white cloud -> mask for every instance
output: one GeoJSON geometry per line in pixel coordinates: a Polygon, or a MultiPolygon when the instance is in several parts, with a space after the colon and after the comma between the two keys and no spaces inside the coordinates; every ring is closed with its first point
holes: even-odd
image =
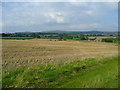
{"type": "Polygon", "coordinates": [[[43,15],[47,18],[47,22],[50,22],[54,21],[58,23],[64,23],[65,19],[64,21],[64,17],[63,17],[61,12],[49,12],[47,13],[46,13],[43,15]]]}

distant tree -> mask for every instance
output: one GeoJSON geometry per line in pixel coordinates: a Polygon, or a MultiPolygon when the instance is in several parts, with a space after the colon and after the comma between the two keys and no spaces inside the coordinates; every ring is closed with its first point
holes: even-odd
{"type": "Polygon", "coordinates": [[[83,35],[81,35],[80,38],[80,40],[86,40],[86,37],[83,35]]]}
{"type": "Polygon", "coordinates": [[[37,38],[41,38],[38,34],[37,37],[37,38]]]}
{"type": "Polygon", "coordinates": [[[62,41],[63,37],[59,37],[58,40],[61,41],[62,41]]]}
{"type": "Polygon", "coordinates": [[[79,38],[78,34],[76,37],[77,38],[79,38]]]}
{"type": "Polygon", "coordinates": [[[36,36],[37,38],[37,34],[36,33],[32,33],[31,36],[35,38],[36,36]]]}
{"type": "Polygon", "coordinates": [[[7,37],[8,35],[4,33],[2,33],[2,37],[7,37]]]}

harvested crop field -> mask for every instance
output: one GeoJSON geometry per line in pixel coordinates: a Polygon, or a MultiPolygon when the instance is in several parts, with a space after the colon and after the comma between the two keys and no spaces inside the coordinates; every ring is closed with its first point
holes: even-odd
{"type": "Polygon", "coordinates": [[[117,44],[97,42],[73,41],[57,41],[35,40],[3,40],[2,42],[3,46],[2,49],[3,49],[2,53],[3,63],[3,67],[6,68],[16,67],[25,66],[41,64],[53,63],[66,62],[70,62],[79,59],[83,59],[92,57],[107,56],[112,56],[117,54],[118,52],[118,48],[117,44]]]}
{"type": "Polygon", "coordinates": [[[59,41],[39,40],[35,39],[33,40],[3,40],[2,43],[2,67],[3,65],[2,72],[3,70],[2,77],[2,83],[3,88],[11,88],[9,87],[18,88],[117,88],[118,86],[118,45],[114,43],[97,42],[79,41],[59,41]]]}
{"type": "Polygon", "coordinates": [[[93,39],[97,38],[106,39],[116,38],[118,37],[106,37],[100,36],[98,37],[88,37],[89,39],[93,39]]]}

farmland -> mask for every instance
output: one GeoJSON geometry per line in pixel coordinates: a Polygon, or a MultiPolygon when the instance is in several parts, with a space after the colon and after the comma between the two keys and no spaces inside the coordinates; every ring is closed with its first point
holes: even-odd
{"type": "Polygon", "coordinates": [[[101,36],[97,37],[88,37],[89,39],[93,39],[97,38],[106,39],[117,38],[115,37],[104,37],[106,36],[102,37],[104,36],[101,36]]]}
{"type": "Polygon", "coordinates": [[[60,41],[52,40],[52,41],[45,39],[47,40],[41,39],[29,39],[31,40],[25,39],[27,40],[2,40],[2,56],[3,76],[3,87],[25,87],[30,88],[28,87],[45,88],[50,88],[48,87],[55,88],[90,88],[94,87],[99,88],[117,88],[118,86],[118,70],[117,66],[118,54],[118,45],[115,43],[96,42],[80,41],[66,40],[68,41],[60,41]]]}
{"type": "Polygon", "coordinates": [[[33,39],[33,37],[0,37],[0,39],[33,39]]]}

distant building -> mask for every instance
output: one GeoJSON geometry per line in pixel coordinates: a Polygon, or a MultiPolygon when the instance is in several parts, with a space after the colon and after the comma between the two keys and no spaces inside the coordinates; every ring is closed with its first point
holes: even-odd
{"type": "Polygon", "coordinates": [[[97,42],[102,42],[102,39],[100,38],[98,38],[93,41],[97,42]]]}

